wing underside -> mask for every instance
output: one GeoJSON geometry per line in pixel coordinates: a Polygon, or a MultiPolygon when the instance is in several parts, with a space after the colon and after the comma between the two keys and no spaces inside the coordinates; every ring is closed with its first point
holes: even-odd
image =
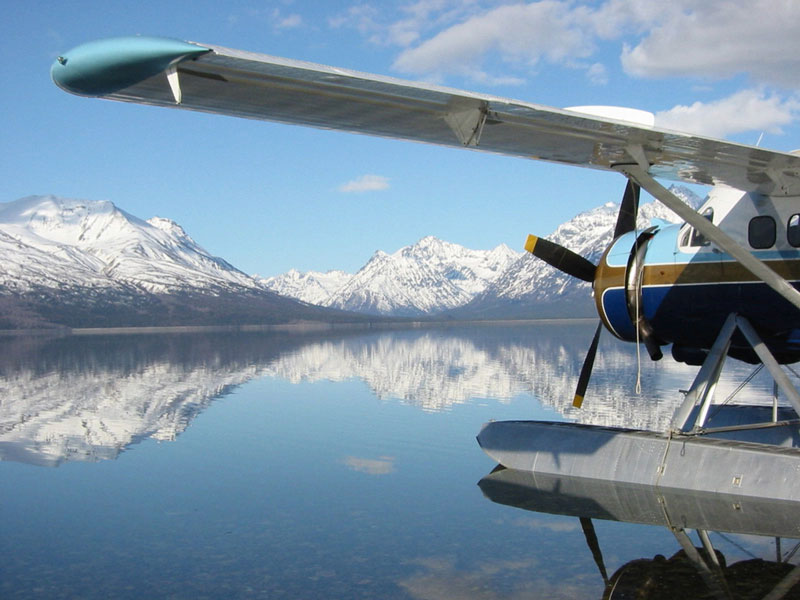
{"type": "Polygon", "coordinates": [[[112,99],[352,132],[477,150],[599,169],[611,169],[618,165],[646,162],[649,173],[656,177],[709,185],[723,184],[743,190],[775,195],[800,196],[800,156],[783,153],[506,99],[234,50],[205,44],[196,46],[209,51],[186,56],[157,73],[101,96],[112,99]]]}

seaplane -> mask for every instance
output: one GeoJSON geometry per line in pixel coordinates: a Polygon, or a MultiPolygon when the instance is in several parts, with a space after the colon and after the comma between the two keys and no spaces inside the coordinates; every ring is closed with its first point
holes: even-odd
{"type": "Polygon", "coordinates": [[[662,359],[662,348],[669,345],[674,359],[700,367],[667,432],[649,432],[536,421],[489,422],[477,437],[483,450],[507,468],[704,491],[800,500],[800,451],[798,439],[800,395],[784,369],[800,359],[800,155],[658,128],[651,114],[637,109],[596,106],[557,108],[205,44],[162,38],[137,36],[91,41],[59,56],[51,68],[51,77],[60,88],[77,95],[321,128],[448,146],[606,171],[620,178],[624,190],[612,242],[596,265],[564,247],[531,235],[524,246],[530,253],[574,277],[590,282],[600,319],[578,380],[574,402],[578,407],[586,394],[601,331],[605,328],[618,338],[643,345],[652,360],[662,359]],[[727,356],[766,367],[791,407],[762,411],[710,413],[715,388],[727,356]],[[638,202],[642,188],[678,215],[685,223],[637,228],[638,202]],[[707,201],[695,211],[657,180],[675,181],[712,187],[707,201]]]}

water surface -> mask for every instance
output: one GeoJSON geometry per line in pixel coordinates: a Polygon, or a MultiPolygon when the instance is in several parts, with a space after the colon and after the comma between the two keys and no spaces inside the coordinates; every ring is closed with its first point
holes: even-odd
{"type": "MultiPolygon", "coordinates": [[[[605,338],[583,410],[571,408],[571,396],[594,324],[459,327],[330,334],[189,334],[0,339],[0,511],[0,598],[602,598],[610,575],[642,558],[656,565],[681,553],[680,540],[664,526],[591,519],[597,545],[588,544],[586,523],[575,511],[533,511],[485,497],[479,484],[496,466],[474,442],[481,425],[491,419],[567,420],[653,429],[664,429],[697,368],[641,359],[642,396],[636,394],[637,358],[634,347],[605,338]],[[598,546],[606,576],[597,564],[598,546]]],[[[710,537],[729,565],[766,558],[759,565],[772,565],[792,554],[794,540],[728,532],[710,537]]],[[[768,401],[772,383],[759,376],[740,397],[768,401]]],[[[738,364],[720,387],[720,397],[728,396],[751,367],[738,364]]],[[[686,569],[661,570],[659,577],[677,585],[686,569]]],[[[760,571],[756,581],[772,581],[760,571]]]]}

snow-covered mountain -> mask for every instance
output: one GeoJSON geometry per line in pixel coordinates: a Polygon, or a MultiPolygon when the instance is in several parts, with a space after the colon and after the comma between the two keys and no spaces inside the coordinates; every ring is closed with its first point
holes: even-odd
{"type": "Polygon", "coordinates": [[[281,322],[293,319],[324,318],[322,309],[307,306],[269,291],[256,280],[203,249],[176,222],[157,217],[144,221],[119,209],[111,202],[67,199],[54,196],[31,196],[0,205],[0,322],[0,329],[49,325],[83,326],[130,325],[243,324],[281,322]]]}
{"type": "MultiPolygon", "coordinates": [[[[507,270],[482,292],[476,295],[471,302],[458,311],[453,316],[472,317],[502,314],[513,317],[595,316],[595,311],[591,291],[591,285],[561,272],[525,252],[519,259],[509,266],[507,270]]],[[[610,202],[601,206],[579,214],[561,225],[546,238],[575,252],[596,264],[607,247],[611,243],[620,205],[610,202]]],[[[649,226],[654,219],[673,223],[680,222],[678,217],[661,203],[654,201],[642,204],[638,212],[637,227],[643,229],[649,226]]],[[[672,186],[671,191],[695,209],[704,201],[686,187],[672,186]]]]}
{"type": "Polygon", "coordinates": [[[151,293],[168,293],[189,288],[224,289],[231,287],[259,288],[257,282],[222,259],[211,256],[191,239],[177,223],[158,217],[143,221],[121,210],[109,201],[89,201],[65,199],[52,196],[32,196],[0,205],[0,239],[4,268],[0,274],[0,285],[20,291],[72,282],[88,287],[104,288],[122,286],[151,293]]]}
{"type": "Polygon", "coordinates": [[[283,275],[264,280],[264,284],[275,292],[325,306],[371,315],[414,317],[433,315],[465,304],[482,291],[522,254],[502,244],[491,250],[473,250],[429,236],[389,254],[379,249],[355,275],[334,271],[327,273],[291,271],[283,275]]]}
{"type": "Polygon", "coordinates": [[[392,254],[379,251],[343,286],[323,304],[330,307],[370,314],[401,316],[420,316],[432,314],[463,305],[488,285],[520,255],[503,244],[489,251],[473,250],[429,236],[412,245],[402,248],[392,254]]]}
{"type": "MultiPolygon", "coordinates": [[[[555,270],[536,258],[501,245],[491,250],[473,250],[429,236],[389,254],[380,250],[354,275],[339,271],[301,273],[295,270],[267,279],[252,277],[205,251],[175,222],[157,216],[145,222],[104,201],[71,200],[52,196],[32,196],[0,205],[0,329],[43,326],[230,325],[274,323],[295,320],[353,320],[340,311],[390,317],[510,318],[594,315],[589,285],[555,270]]],[[[555,230],[548,238],[596,262],[611,239],[619,206],[609,203],[578,215],[555,230]]],[[[676,216],[659,203],[644,203],[639,212],[639,226],[645,228],[653,218],[674,222],[676,216]]],[[[671,189],[695,207],[702,201],[688,189],[675,186],[671,189]]]]}
{"type": "MultiPolygon", "coordinates": [[[[272,291],[311,303],[374,315],[415,317],[443,315],[459,318],[506,318],[594,316],[595,311],[588,284],[558,271],[527,253],[514,251],[504,244],[490,251],[472,250],[430,236],[390,254],[379,250],[354,276],[336,270],[328,273],[291,271],[262,281],[272,291]]],[[[620,205],[610,202],[575,217],[560,226],[547,238],[572,250],[596,263],[611,240],[620,205]]],[[[654,220],[676,222],[677,216],[659,202],[642,203],[638,216],[638,226],[643,229],[654,220]]],[[[703,201],[686,187],[672,186],[672,191],[695,208],[703,201]]]]}
{"type": "Polygon", "coordinates": [[[292,269],[286,273],[276,276],[260,279],[260,283],[267,288],[281,295],[291,297],[312,304],[323,305],[332,295],[352,278],[353,274],[338,270],[333,270],[326,272],[302,272],[292,269]]]}

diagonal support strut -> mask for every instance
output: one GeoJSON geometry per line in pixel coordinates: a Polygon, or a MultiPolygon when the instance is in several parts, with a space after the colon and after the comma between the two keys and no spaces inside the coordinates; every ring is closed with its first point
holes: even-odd
{"type": "Polygon", "coordinates": [[[713,394],[720,376],[733,333],[738,329],[749,343],[763,364],[771,374],[776,385],[781,389],[797,415],[800,416],[800,394],[747,318],[732,313],[727,318],[683,402],[675,412],[671,424],[671,431],[675,433],[689,433],[688,420],[693,409],[699,403],[701,408],[691,431],[698,431],[703,428],[709,408],[713,401],[713,394]]]}

